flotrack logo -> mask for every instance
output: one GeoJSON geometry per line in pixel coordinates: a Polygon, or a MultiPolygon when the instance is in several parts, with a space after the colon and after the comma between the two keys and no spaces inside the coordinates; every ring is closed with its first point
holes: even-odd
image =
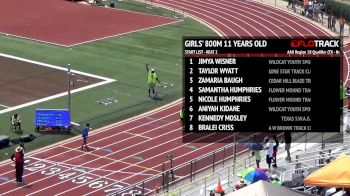
{"type": "Polygon", "coordinates": [[[325,47],[329,47],[334,48],[339,47],[339,40],[291,40],[291,47],[294,48],[301,48],[299,47],[306,48],[312,48],[325,47]]]}

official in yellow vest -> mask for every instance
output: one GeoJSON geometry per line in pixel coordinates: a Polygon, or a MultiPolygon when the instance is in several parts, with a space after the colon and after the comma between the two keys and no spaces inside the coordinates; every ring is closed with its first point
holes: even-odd
{"type": "Polygon", "coordinates": [[[185,108],[183,107],[181,111],[180,109],[179,115],[181,123],[182,131],[184,131],[184,127],[185,117],[185,113],[184,115],[185,111],[185,108]]]}
{"type": "Polygon", "coordinates": [[[153,94],[154,97],[155,95],[155,85],[157,80],[160,84],[160,82],[155,72],[155,68],[149,69],[148,64],[146,64],[146,69],[148,73],[148,83],[149,87],[148,94],[149,92],[149,97],[151,97],[151,90],[153,94]]]}

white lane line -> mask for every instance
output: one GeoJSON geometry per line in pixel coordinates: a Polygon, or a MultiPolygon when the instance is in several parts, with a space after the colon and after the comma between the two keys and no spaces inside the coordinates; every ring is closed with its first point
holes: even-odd
{"type": "MultiPolygon", "coordinates": [[[[137,152],[135,153],[123,158],[123,159],[112,161],[112,162],[93,169],[92,171],[95,171],[99,169],[122,161],[126,159],[134,156],[140,153],[141,152],[137,152]]],[[[70,180],[66,180],[62,181],[46,187],[46,188],[33,192],[27,196],[32,195],[45,190],[49,188],[51,188],[55,186],[63,183],[68,181],[70,180]]],[[[178,139],[183,137],[181,136],[176,138],[175,138],[164,143],[159,144],[151,148],[147,149],[146,150],[146,151],[152,149],[178,139]]],[[[80,167],[88,163],[94,162],[103,158],[99,157],[97,158],[92,160],[84,163],[84,164],[79,165],[80,167]]],[[[122,149],[109,154],[107,156],[118,153],[131,147],[133,146],[131,146],[122,149]]],[[[110,173],[110,174],[115,173],[117,173],[125,169],[120,169],[115,171],[110,173]]],[[[180,128],[178,128],[171,131],[170,132],[175,132],[180,130],[180,128]]],[[[155,139],[164,135],[168,134],[169,132],[167,132],[163,134],[155,138],[155,139]]],[[[101,176],[100,178],[98,178],[89,182],[90,183],[102,178],[101,176]]],[[[133,145],[138,145],[145,142],[149,142],[149,140],[133,145]]],[[[137,164],[133,164],[127,167],[132,167],[136,165],[137,168],[137,164]]],[[[80,176],[82,175],[77,175],[79,176],[75,176],[75,178],[80,176]]],[[[35,182],[31,183],[33,184],[37,183],[35,182]]],[[[120,182],[119,179],[118,182],[120,182]]],[[[60,192],[63,193],[65,192],[60,192]]],[[[156,156],[158,156],[157,154],[156,156]]],[[[10,192],[12,192],[11,190],[10,192]]]]}
{"type": "MultiPolygon", "coordinates": [[[[134,136],[121,140],[116,141],[118,142],[111,143],[107,145],[101,147],[99,148],[104,148],[120,143],[131,139],[136,137],[138,136],[134,136]]],[[[68,150],[61,153],[56,154],[45,159],[49,159],[59,156],[68,152],[75,151],[75,149],[70,149],[72,150],[68,150]]],[[[64,163],[66,162],[83,156],[88,154],[90,153],[82,153],[81,155],[69,158],[62,162],[60,163],[64,163]]],[[[163,125],[156,128],[151,129],[145,132],[145,133],[149,133],[158,129],[164,127],[173,123],[177,121],[174,121],[174,122],[163,125]]],[[[103,138],[90,143],[88,144],[93,144],[99,141],[101,141],[107,138],[109,138],[112,136],[108,136],[110,137],[103,138]]],[[[97,158],[85,163],[86,164],[93,161],[98,160],[98,158],[97,158]]],[[[177,112],[169,115],[167,116],[162,117],[165,118],[172,115],[177,114],[177,112]]],[[[8,171],[8,172],[1,174],[0,175],[1,176],[8,173],[12,172],[13,171],[8,171]]],[[[131,128],[127,130],[125,130],[124,132],[120,132],[123,133],[133,129],[135,128],[131,128]]],[[[30,173],[27,175],[22,176],[25,177],[30,175],[35,173],[30,173]]],[[[0,183],[0,186],[7,183],[9,182],[3,182],[5,183],[0,183]]],[[[115,136],[121,134],[119,133],[115,134],[113,135],[115,136]]],[[[120,151],[115,151],[117,152],[110,153],[113,154],[118,152],[120,151]]],[[[138,127],[142,127],[140,124],[138,127]]],[[[129,146],[130,147],[126,147],[126,149],[131,147],[129,146]]],[[[155,121],[150,122],[151,123],[155,121]]],[[[148,139],[147,142],[149,141],[148,139]]],[[[64,148],[63,145],[62,147],[64,148]]],[[[125,148],[121,149],[122,150],[125,148]]]]}
{"type": "MultiPolygon", "coordinates": [[[[90,137],[96,135],[100,133],[106,132],[129,123],[135,122],[140,119],[148,117],[150,115],[154,115],[158,113],[160,113],[178,106],[178,105],[182,103],[182,98],[168,104],[150,111],[118,122],[105,126],[93,131],[90,135],[90,137]]],[[[31,156],[45,152],[57,147],[60,145],[68,144],[81,140],[81,137],[82,136],[78,135],[76,136],[51,145],[41,148],[38,149],[28,153],[25,153],[29,156],[30,154],[31,156]]],[[[0,167],[6,166],[7,164],[11,163],[10,161],[6,160],[2,162],[1,161],[0,167]]],[[[65,152],[59,153],[53,156],[60,155],[66,153],[66,150],[65,152]]],[[[111,134],[113,135],[117,135],[127,131],[111,134]]],[[[47,157],[50,158],[52,157],[47,157]]]]}
{"type": "MultiPolygon", "coordinates": [[[[193,151],[190,151],[186,153],[181,155],[182,156],[175,157],[174,160],[178,159],[190,154],[207,147],[213,145],[214,145],[222,141],[231,137],[233,136],[228,136],[224,138],[219,140],[216,142],[210,143],[199,148],[193,151]]],[[[138,173],[134,175],[122,179],[119,181],[123,182],[123,181],[138,175],[142,174],[148,170],[144,170],[144,171],[138,173]]],[[[87,194],[84,195],[89,195],[98,191],[106,188],[114,184],[110,184],[110,185],[96,190],[87,194]]],[[[206,135],[205,137],[199,138],[193,141],[194,142],[198,141],[201,139],[203,139],[212,135],[216,133],[211,133],[213,134],[206,135]]],[[[138,162],[137,164],[139,164],[145,161],[147,161],[154,158],[154,157],[152,157],[143,161],[138,162]]],[[[163,155],[168,153],[172,151],[173,150],[172,148],[170,151],[164,152],[160,154],[161,156],[163,153],[163,155]]],[[[156,168],[162,165],[162,163],[157,165],[156,165],[151,168],[156,168]]],[[[179,149],[177,148],[183,147],[188,144],[184,144],[186,145],[182,145],[174,149],[179,149]]],[[[105,175],[108,176],[109,176],[113,174],[112,172],[111,174],[105,175]]],[[[122,170],[129,168],[127,167],[122,170]]],[[[158,155],[157,155],[155,157],[160,156],[158,155]]],[[[77,188],[76,186],[74,189],[77,188]]],[[[59,195],[62,194],[61,192],[59,195]]],[[[66,192],[70,190],[65,191],[66,192]]],[[[96,180],[98,180],[97,178],[96,180]]],[[[82,186],[81,184],[80,186],[82,186]]]]}

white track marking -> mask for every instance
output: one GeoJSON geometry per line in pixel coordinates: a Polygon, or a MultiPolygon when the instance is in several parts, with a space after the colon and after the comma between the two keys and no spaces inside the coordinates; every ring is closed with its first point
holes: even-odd
{"type": "MultiPolygon", "coordinates": [[[[175,107],[182,103],[182,99],[178,99],[170,103],[150,111],[118,122],[105,126],[93,131],[90,135],[90,137],[93,135],[99,134],[101,132],[105,132],[118,127],[147,117],[164,111],[171,108],[175,107]]],[[[25,154],[28,156],[31,156],[45,152],[57,147],[61,145],[72,143],[78,140],[81,140],[81,136],[77,134],[77,136],[70,138],[67,139],[57,143],[41,148],[35,150],[25,154]]],[[[1,162],[0,167],[4,166],[9,163],[11,162],[7,160],[1,162]]],[[[118,133],[112,135],[117,135],[121,133],[119,131],[119,133],[118,133]]],[[[59,154],[64,154],[65,152],[61,153],[59,154]]],[[[127,131],[125,131],[121,132],[122,133],[127,131]]]]}
{"type": "MultiPolygon", "coordinates": [[[[99,169],[115,163],[119,162],[124,159],[132,157],[141,152],[137,152],[134,154],[128,156],[120,160],[117,160],[111,162],[113,163],[106,164],[98,168],[95,168],[88,172],[91,172],[95,171],[99,169]]],[[[94,159],[84,163],[85,164],[77,165],[77,167],[83,167],[83,165],[102,159],[102,157],[98,157],[94,159]]],[[[81,156],[88,154],[92,154],[90,153],[85,153],[81,152],[84,154],[74,157],[73,157],[62,162],[60,163],[63,163],[69,160],[72,160],[80,157],[81,156]]],[[[29,184],[36,184],[34,183],[40,182],[54,176],[49,176],[30,183],[29,184]]],[[[168,134],[172,132],[179,131],[180,128],[178,128],[171,131],[169,131],[164,134],[157,136],[155,139],[158,137],[168,134]]],[[[117,153],[123,150],[124,150],[124,148],[122,149],[114,152],[107,155],[106,156],[117,153]]],[[[5,194],[9,193],[21,188],[22,187],[19,187],[15,189],[7,192],[3,194],[5,194]]],[[[38,170],[27,175],[29,175],[38,174],[35,172],[39,172],[42,170],[38,170]]],[[[110,146],[123,141],[117,141],[117,142],[110,144],[104,147],[110,146]]],[[[67,169],[56,174],[59,174],[64,173],[71,169],[67,169]]],[[[47,167],[44,169],[48,169],[55,166],[56,165],[52,165],[52,166],[47,167]]],[[[119,172],[123,170],[118,170],[113,172],[118,173],[119,172]]],[[[36,191],[39,192],[46,189],[47,188],[36,191]]],[[[150,132],[155,130],[157,129],[153,129],[149,131],[147,132],[150,132]]],[[[77,177],[85,174],[81,174],[74,177],[77,177]]],[[[2,185],[10,182],[7,182],[5,183],[0,184],[1,185],[2,185]]],[[[69,180],[64,180],[66,181],[59,182],[61,183],[69,180]]],[[[132,146],[130,146],[126,148],[130,148],[132,146]]],[[[32,193],[29,195],[36,193],[36,192],[32,193]]],[[[134,144],[137,145],[142,143],[137,143],[139,144],[134,144]]],[[[150,140],[146,141],[144,142],[150,142],[148,141],[150,140]]],[[[169,140],[167,143],[170,142],[169,140]]],[[[26,174],[24,177],[27,176],[26,174]]],[[[129,139],[133,137],[128,138],[129,139]]],[[[92,182],[91,180],[90,184],[92,182]]],[[[128,139],[123,139],[126,140],[128,139]]]]}
{"type": "MultiPolygon", "coordinates": [[[[110,143],[107,145],[100,147],[101,148],[105,148],[128,140],[134,138],[138,136],[132,136],[125,139],[116,141],[117,142],[110,143]]],[[[72,150],[67,150],[61,153],[55,154],[45,159],[49,160],[51,158],[53,158],[72,151],[75,151],[75,149],[70,149],[72,150]]],[[[61,162],[62,163],[64,163],[68,161],[73,160],[80,157],[91,153],[83,153],[82,151],[82,154],[78,156],[72,157],[61,162]]],[[[151,129],[143,133],[149,133],[158,129],[176,122],[176,121],[160,126],[156,128],[151,129]]],[[[122,132],[111,135],[113,136],[120,135],[118,134],[124,133],[131,130],[135,128],[136,127],[133,127],[122,132]]],[[[103,138],[102,138],[93,142],[89,143],[90,144],[96,143],[97,142],[110,138],[111,136],[103,138]]],[[[91,161],[87,162],[84,163],[86,164],[101,158],[96,158],[91,161]]],[[[177,114],[177,112],[176,113],[168,114],[170,115],[163,117],[165,118],[172,115],[177,114]]],[[[124,149],[124,148],[122,149],[109,154],[114,154],[124,149]]],[[[11,172],[12,171],[8,171],[8,172],[0,174],[0,176],[11,172]]],[[[34,173],[30,173],[26,175],[23,176],[25,177],[29,175],[31,175],[34,173]]],[[[7,183],[8,182],[3,182],[5,183],[0,183],[0,186],[7,183]]],[[[133,146],[128,146],[130,147],[126,147],[126,149],[127,149],[133,146]]],[[[157,121],[156,119],[155,121],[151,121],[150,123],[157,121]]],[[[143,127],[139,125],[138,125],[137,127],[143,127]]],[[[148,142],[150,140],[148,140],[144,142],[148,142]]],[[[36,163],[31,164],[32,165],[36,163]]]]}
{"type": "MultiPolygon", "coordinates": [[[[71,70],[72,73],[83,75],[103,80],[103,81],[93,84],[76,89],[72,90],[71,92],[72,94],[99,86],[107,84],[116,81],[115,79],[108,78],[88,73],[75,70],[71,70]]],[[[2,114],[22,108],[26,107],[40,103],[51,100],[68,95],[68,92],[63,92],[58,94],[43,98],[12,107],[7,107],[7,108],[0,111],[0,114],[2,114]]],[[[14,56],[1,53],[0,52],[0,56],[25,62],[30,63],[41,66],[48,67],[54,69],[65,71],[67,71],[67,68],[57,66],[49,64],[31,60],[14,56]]]]}
{"type": "MultiPolygon", "coordinates": [[[[220,142],[233,136],[231,135],[212,143],[210,143],[205,145],[196,149],[197,150],[190,151],[186,153],[181,155],[181,156],[176,157],[172,160],[175,160],[183,157],[190,154],[207,147],[213,145],[217,144],[216,142],[220,142]]],[[[143,171],[138,173],[131,176],[129,176],[118,181],[122,182],[124,182],[123,181],[141,174],[148,170],[143,170],[143,171]]],[[[184,144],[169,151],[161,153],[160,155],[162,154],[166,154],[172,150],[177,149],[181,147],[183,147],[188,144],[184,144]]],[[[194,142],[199,141],[197,140],[203,139],[212,135],[216,133],[212,133],[212,134],[207,135],[201,138],[199,138],[193,141],[194,142]]],[[[150,158],[143,161],[138,162],[138,164],[143,163],[141,162],[147,161],[154,158],[155,157],[160,156],[158,155],[155,156],[150,158]]],[[[102,189],[98,189],[92,192],[87,193],[89,194],[84,194],[87,195],[91,195],[91,194],[100,190],[102,189]]],[[[156,165],[151,168],[155,168],[158,167],[162,165],[162,163],[157,165],[156,165]]],[[[109,176],[115,173],[112,173],[105,176],[109,176]]],[[[129,168],[127,167],[122,170],[129,168]]],[[[109,186],[113,185],[114,184],[110,184],[109,186]]],[[[77,188],[79,187],[76,187],[71,190],[77,188]]],[[[109,187],[107,186],[108,187],[103,187],[105,188],[109,187]]],[[[65,191],[66,192],[70,190],[65,191]]],[[[58,194],[59,195],[63,193],[58,194]]],[[[96,180],[98,180],[97,178],[96,180]]]]}
{"type": "MultiPolygon", "coordinates": [[[[130,158],[140,153],[139,151],[132,154],[119,160],[111,161],[111,163],[106,164],[92,170],[90,172],[96,171],[102,168],[122,161],[128,158],[130,158]]],[[[66,180],[59,182],[47,187],[43,189],[38,190],[27,195],[29,196],[47,189],[62,183],[69,181],[70,180],[66,180]]],[[[146,151],[171,142],[176,140],[182,138],[182,134],[181,136],[168,141],[157,145],[145,150],[146,151]]],[[[104,158],[100,157],[98,157],[98,158],[91,160],[80,165],[78,166],[80,167],[84,167],[84,165],[89,163],[97,161],[104,158]]],[[[122,172],[125,168],[136,166],[136,167],[139,165],[135,164],[133,164],[131,165],[126,167],[115,171],[109,174],[122,172]]],[[[122,150],[116,151],[105,156],[107,156],[119,153],[119,152],[127,149],[131,147],[130,145],[129,147],[121,149],[122,150]]],[[[175,132],[180,130],[180,128],[176,128],[171,131],[170,132],[175,132]]],[[[104,177],[99,177],[101,178],[98,178],[89,182],[90,183],[95,181],[96,180],[103,178],[104,177]]],[[[168,134],[169,132],[166,132],[166,133],[159,136],[156,137],[159,137],[168,134]]],[[[143,142],[139,143],[134,145],[134,146],[143,143],[145,142],[143,142]]],[[[81,174],[74,177],[78,177],[84,174],[81,174]]],[[[34,182],[30,183],[33,184],[37,183],[37,181],[36,181],[34,182]]],[[[148,141],[144,141],[149,143],[149,139],[148,141]]],[[[155,157],[159,156],[160,155],[156,155],[155,157]]],[[[120,181],[118,180],[118,182],[122,182],[120,181]]],[[[8,191],[11,192],[13,191],[8,191]]]]}
{"type": "Polygon", "coordinates": [[[156,28],[160,27],[177,23],[183,21],[181,20],[177,20],[172,22],[161,24],[162,25],[157,25],[150,27],[139,29],[131,31],[130,31],[123,33],[112,35],[90,40],[83,42],[78,43],[66,46],[68,47],[72,47],[84,44],[93,42],[110,38],[126,35],[137,32],[148,30],[155,28],[156,28]]]}

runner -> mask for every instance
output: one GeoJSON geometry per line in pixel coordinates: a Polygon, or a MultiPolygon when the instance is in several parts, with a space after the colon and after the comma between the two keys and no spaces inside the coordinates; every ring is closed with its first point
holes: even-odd
{"type": "Polygon", "coordinates": [[[86,152],[88,149],[87,142],[88,134],[90,127],[89,123],[87,123],[85,128],[83,128],[82,133],[83,143],[81,147],[81,150],[84,150],[84,145],[85,147],[86,152]]]}

